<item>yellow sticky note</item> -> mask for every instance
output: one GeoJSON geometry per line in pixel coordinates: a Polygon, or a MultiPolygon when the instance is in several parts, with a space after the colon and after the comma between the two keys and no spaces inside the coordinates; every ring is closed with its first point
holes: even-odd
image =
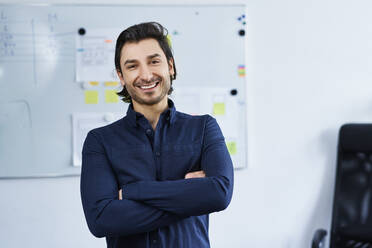
{"type": "Polygon", "coordinates": [[[85,93],[85,103],[88,104],[97,104],[98,102],[98,91],[92,90],[86,90],[85,93]]]}
{"type": "Polygon", "coordinates": [[[235,155],[237,153],[237,149],[236,142],[226,142],[227,148],[230,154],[231,155],[235,155]]]}
{"type": "Polygon", "coordinates": [[[108,103],[117,103],[119,100],[117,93],[116,95],[116,90],[105,90],[105,102],[108,103]]]}
{"type": "Polygon", "coordinates": [[[169,46],[172,47],[172,44],[171,35],[167,34],[169,35],[166,36],[167,40],[169,46]]]}
{"type": "Polygon", "coordinates": [[[221,102],[217,102],[219,103],[214,103],[213,108],[213,115],[224,115],[225,113],[225,103],[221,102]]]}
{"type": "Polygon", "coordinates": [[[118,86],[119,84],[119,82],[113,81],[107,81],[105,83],[104,81],[104,85],[107,87],[108,86],[118,86]]]}
{"type": "Polygon", "coordinates": [[[93,86],[98,86],[99,84],[99,82],[95,81],[90,81],[89,84],[93,86]]]}

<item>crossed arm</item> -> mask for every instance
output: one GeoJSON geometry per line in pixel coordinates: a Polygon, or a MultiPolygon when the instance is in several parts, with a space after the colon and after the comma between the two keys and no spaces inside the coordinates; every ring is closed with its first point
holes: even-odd
{"type": "Polygon", "coordinates": [[[83,161],[81,177],[81,194],[83,207],[88,226],[93,235],[98,237],[111,236],[122,236],[151,231],[157,228],[169,225],[189,216],[196,216],[222,210],[227,207],[231,199],[233,184],[233,174],[232,163],[221,132],[215,120],[210,116],[206,123],[201,162],[203,171],[189,173],[185,175],[185,179],[170,181],[145,181],[137,182],[126,185],[118,185],[115,175],[110,166],[102,145],[97,134],[90,132],[86,139],[83,150],[83,161]]]}
{"type": "MultiPolygon", "coordinates": [[[[201,170],[201,171],[190,172],[185,175],[185,179],[196,178],[204,178],[205,176],[205,172],[201,170]]],[[[122,189],[120,189],[119,192],[119,200],[120,200],[124,199],[122,197],[122,189]]]]}

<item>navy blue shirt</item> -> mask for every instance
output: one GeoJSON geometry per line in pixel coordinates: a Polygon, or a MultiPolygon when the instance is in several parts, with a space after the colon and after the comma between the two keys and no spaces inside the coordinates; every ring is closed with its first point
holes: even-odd
{"type": "Polygon", "coordinates": [[[215,119],[209,115],[193,116],[176,111],[172,101],[168,100],[168,109],[162,113],[154,131],[148,121],[142,114],[135,112],[132,105],[128,106],[127,116],[107,126],[95,129],[89,132],[85,141],[82,154],[81,193],[83,207],[88,226],[93,235],[97,237],[106,237],[107,247],[118,248],[148,248],[153,247],[176,248],[205,248],[210,247],[208,235],[208,214],[225,209],[231,201],[233,186],[233,166],[221,131],[215,119]],[[202,170],[207,174],[205,178],[183,179],[187,173],[202,170]],[[118,190],[122,188],[123,200],[118,199],[118,190]]]}

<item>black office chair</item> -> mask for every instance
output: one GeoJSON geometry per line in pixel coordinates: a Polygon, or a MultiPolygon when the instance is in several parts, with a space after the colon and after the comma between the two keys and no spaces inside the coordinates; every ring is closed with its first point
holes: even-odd
{"type": "MultiPolygon", "coordinates": [[[[332,222],[330,234],[330,248],[372,248],[372,124],[346,124],[341,127],[339,134],[339,138],[337,162],[336,179],[333,203],[333,207],[332,222]]],[[[322,229],[318,229],[314,235],[312,243],[312,248],[319,248],[324,247],[327,232],[322,229]]]]}

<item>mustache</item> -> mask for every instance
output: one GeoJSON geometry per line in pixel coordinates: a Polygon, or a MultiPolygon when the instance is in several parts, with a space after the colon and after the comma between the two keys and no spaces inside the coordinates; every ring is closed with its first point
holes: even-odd
{"type": "Polygon", "coordinates": [[[162,80],[161,77],[157,76],[155,76],[150,79],[151,80],[140,79],[134,83],[134,86],[137,86],[150,85],[158,81],[161,81],[162,80]]]}

